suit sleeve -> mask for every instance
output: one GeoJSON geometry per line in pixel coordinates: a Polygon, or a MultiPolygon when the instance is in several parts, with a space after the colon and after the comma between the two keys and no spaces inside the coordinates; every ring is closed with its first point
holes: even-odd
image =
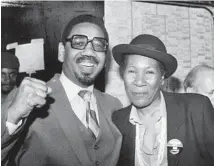
{"type": "Polygon", "coordinates": [[[11,95],[10,93],[9,95],[2,105],[1,108],[2,109],[1,112],[1,160],[2,164],[5,163],[8,157],[10,151],[14,145],[17,141],[19,137],[19,136],[23,129],[24,123],[12,134],[10,135],[6,126],[7,117],[8,113],[8,108],[12,101],[13,101],[13,97],[15,96],[15,91],[12,91],[11,95]]]}
{"type": "Polygon", "coordinates": [[[212,163],[210,164],[213,165],[214,165],[214,110],[209,99],[207,98],[206,98],[204,103],[203,116],[203,133],[205,145],[205,149],[206,148],[208,152],[208,156],[206,157],[210,157],[212,163]]]}

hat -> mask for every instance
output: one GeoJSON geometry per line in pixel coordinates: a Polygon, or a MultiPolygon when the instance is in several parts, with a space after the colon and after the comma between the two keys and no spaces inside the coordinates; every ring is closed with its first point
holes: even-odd
{"type": "Polygon", "coordinates": [[[175,71],[177,68],[177,61],[172,55],[167,53],[165,46],[162,41],[158,38],[152,35],[147,34],[143,34],[136,37],[129,43],[131,44],[122,44],[115,46],[112,50],[114,59],[120,66],[123,64],[123,60],[126,54],[135,54],[144,56],[150,58],[154,59],[162,63],[165,67],[166,72],[165,75],[166,78],[170,77],[175,71]]]}
{"type": "Polygon", "coordinates": [[[8,52],[1,52],[1,68],[7,68],[18,69],[19,67],[19,62],[18,58],[14,55],[8,52]]]}

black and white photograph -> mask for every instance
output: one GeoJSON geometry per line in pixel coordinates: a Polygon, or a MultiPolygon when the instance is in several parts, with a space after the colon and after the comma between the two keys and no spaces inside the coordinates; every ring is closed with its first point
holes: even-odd
{"type": "Polygon", "coordinates": [[[214,1],[152,1],[130,0],[105,0],[95,1],[87,0],[65,1],[1,0],[1,166],[8,166],[214,166],[214,1]]]}

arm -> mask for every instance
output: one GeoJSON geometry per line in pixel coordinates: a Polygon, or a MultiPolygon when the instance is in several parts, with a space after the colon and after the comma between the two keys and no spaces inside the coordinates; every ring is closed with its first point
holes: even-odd
{"type": "Polygon", "coordinates": [[[14,98],[16,93],[17,93],[17,89],[14,89],[8,96],[4,102],[1,107],[1,153],[2,163],[4,163],[9,153],[9,152],[17,141],[21,132],[23,129],[24,124],[22,123],[23,121],[21,120],[21,126],[16,129],[11,135],[9,132],[9,130],[6,124],[7,123],[8,113],[8,109],[14,98]]]}
{"type": "Polygon", "coordinates": [[[2,156],[2,162],[6,161],[10,151],[19,138],[21,132],[23,131],[24,127],[23,127],[27,118],[33,109],[42,107],[46,102],[46,96],[51,92],[50,88],[47,87],[45,82],[32,78],[25,78],[22,82],[19,88],[14,91],[7,99],[2,106],[2,116],[1,120],[3,121],[1,123],[2,127],[1,135],[2,143],[1,141],[2,150],[1,148],[2,156]],[[20,127],[11,134],[9,134],[9,131],[6,125],[6,122],[9,122],[13,124],[16,124],[21,121],[23,121],[23,122],[20,127]]]}
{"type": "Polygon", "coordinates": [[[209,99],[207,97],[204,103],[203,116],[203,133],[205,145],[205,147],[207,151],[207,161],[209,161],[210,162],[206,164],[210,165],[208,164],[214,165],[214,110],[209,99]]]}
{"type": "Polygon", "coordinates": [[[209,166],[214,165],[214,111],[211,104],[210,100],[206,97],[198,96],[198,97],[193,99],[190,104],[191,116],[193,124],[192,124],[194,128],[193,127],[195,134],[197,143],[197,147],[199,151],[201,158],[205,164],[207,166],[209,166]]]}

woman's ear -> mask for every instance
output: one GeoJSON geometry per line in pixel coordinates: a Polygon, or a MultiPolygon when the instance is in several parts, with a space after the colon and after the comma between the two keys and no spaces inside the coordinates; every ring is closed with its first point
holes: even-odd
{"type": "Polygon", "coordinates": [[[58,59],[60,62],[64,62],[65,50],[65,48],[62,42],[59,42],[58,47],[58,59]]]}

